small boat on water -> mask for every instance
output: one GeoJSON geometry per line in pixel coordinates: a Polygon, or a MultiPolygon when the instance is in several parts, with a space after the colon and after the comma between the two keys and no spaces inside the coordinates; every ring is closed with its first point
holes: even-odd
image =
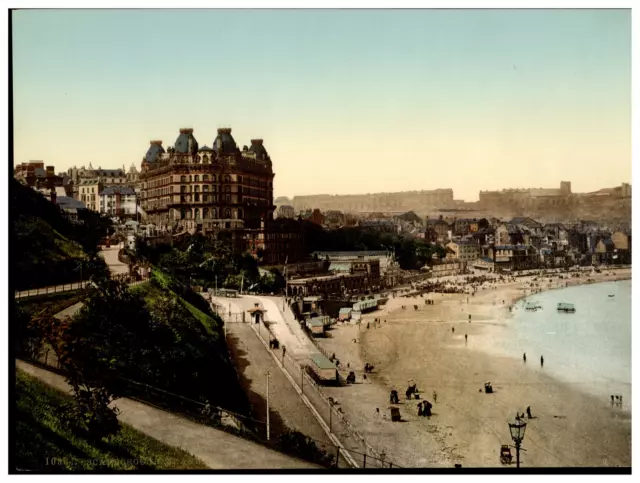
{"type": "Polygon", "coordinates": [[[573,313],[576,311],[574,305],[569,303],[558,303],[557,308],[558,311],[561,312],[569,313],[573,313]]]}
{"type": "Polygon", "coordinates": [[[609,295],[607,296],[609,297],[615,297],[615,294],[611,294],[609,295]]]}
{"type": "Polygon", "coordinates": [[[530,311],[536,311],[543,308],[539,302],[527,302],[525,306],[525,310],[530,311]]]}

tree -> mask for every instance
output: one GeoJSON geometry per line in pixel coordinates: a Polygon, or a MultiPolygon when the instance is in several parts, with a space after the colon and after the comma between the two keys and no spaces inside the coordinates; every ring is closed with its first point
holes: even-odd
{"type": "Polygon", "coordinates": [[[74,423],[95,438],[100,439],[118,431],[117,413],[108,405],[121,395],[125,387],[120,376],[127,375],[132,367],[139,368],[143,366],[149,333],[149,315],[140,299],[131,294],[124,283],[95,276],[94,281],[98,290],[87,299],[84,306],[73,319],[60,322],[52,321],[51,330],[47,337],[57,355],[59,364],[67,373],[67,382],[72,386],[76,403],[72,412],[74,423]]]}
{"type": "Polygon", "coordinates": [[[16,328],[14,336],[15,349],[18,354],[24,355],[31,359],[36,359],[40,352],[41,345],[43,334],[39,324],[33,323],[31,315],[22,307],[18,303],[14,301],[14,307],[12,321],[12,325],[16,328]]]}

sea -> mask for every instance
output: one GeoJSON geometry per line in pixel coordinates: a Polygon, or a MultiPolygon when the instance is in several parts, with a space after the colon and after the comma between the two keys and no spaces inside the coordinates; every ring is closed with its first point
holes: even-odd
{"type": "Polygon", "coordinates": [[[631,368],[632,364],[631,347],[631,279],[570,287],[548,291],[526,297],[516,303],[507,324],[493,340],[496,345],[491,350],[504,355],[521,358],[526,353],[528,365],[540,369],[540,358],[544,356],[544,371],[556,378],[572,384],[578,389],[609,401],[611,395],[623,395],[623,407],[631,408],[631,368]],[[576,313],[557,312],[557,306],[560,302],[574,304],[576,313]],[[525,311],[526,302],[536,303],[543,308],[535,311],[525,311]]]}

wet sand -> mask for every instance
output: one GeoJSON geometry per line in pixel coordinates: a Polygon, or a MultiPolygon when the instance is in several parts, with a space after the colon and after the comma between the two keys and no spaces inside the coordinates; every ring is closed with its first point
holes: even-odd
{"type": "MultiPolygon", "coordinates": [[[[631,417],[629,412],[610,407],[609,402],[581,392],[571,385],[547,376],[537,360],[523,361],[490,353],[492,326],[508,324],[508,306],[525,294],[521,288],[532,280],[518,278],[516,283],[500,284],[496,287],[478,291],[473,297],[460,294],[429,294],[436,305],[425,305],[425,297],[390,299],[385,308],[365,316],[361,325],[341,325],[332,330],[330,338],[318,341],[330,352],[334,352],[346,371],[356,369],[358,384],[348,387],[327,389],[327,393],[338,399],[348,417],[373,447],[385,451],[389,460],[406,467],[451,466],[458,463],[466,467],[500,467],[499,450],[501,444],[512,444],[507,423],[530,405],[534,419],[528,420],[521,461],[523,466],[539,467],[580,466],[631,466],[631,417]],[[434,404],[432,418],[417,417],[417,400],[406,401],[404,395],[409,378],[416,381],[422,398],[434,404]],[[406,422],[394,423],[389,420],[389,390],[396,387],[401,398],[400,411],[406,422]],[[362,371],[365,361],[375,365],[375,371],[364,380],[362,371]],[[495,392],[487,395],[482,389],[485,381],[491,381],[495,392]],[[377,406],[387,416],[387,420],[374,417],[377,406]],[[376,328],[371,322],[378,317],[383,321],[376,328]],[[432,396],[437,391],[437,402],[432,396]]],[[[554,282],[552,286],[583,283],[589,278],[601,281],[630,278],[630,271],[617,270],[613,277],[602,274],[554,282]]]]}

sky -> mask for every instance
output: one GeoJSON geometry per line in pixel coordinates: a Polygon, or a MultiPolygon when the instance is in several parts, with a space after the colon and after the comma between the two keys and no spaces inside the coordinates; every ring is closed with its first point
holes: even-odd
{"type": "Polygon", "coordinates": [[[39,159],[61,171],[75,165],[113,168],[140,164],[151,139],[161,139],[165,148],[174,144],[180,128],[191,127],[200,145],[212,145],[218,127],[231,127],[238,146],[249,145],[252,138],[262,138],[274,164],[274,196],[367,193],[453,188],[455,198],[476,201],[480,190],[532,187],[557,188],[561,181],[572,181],[573,192],[586,192],[631,182],[631,15],[629,10],[584,10],[22,10],[13,12],[13,52],[14,164],[39,159]]]}

